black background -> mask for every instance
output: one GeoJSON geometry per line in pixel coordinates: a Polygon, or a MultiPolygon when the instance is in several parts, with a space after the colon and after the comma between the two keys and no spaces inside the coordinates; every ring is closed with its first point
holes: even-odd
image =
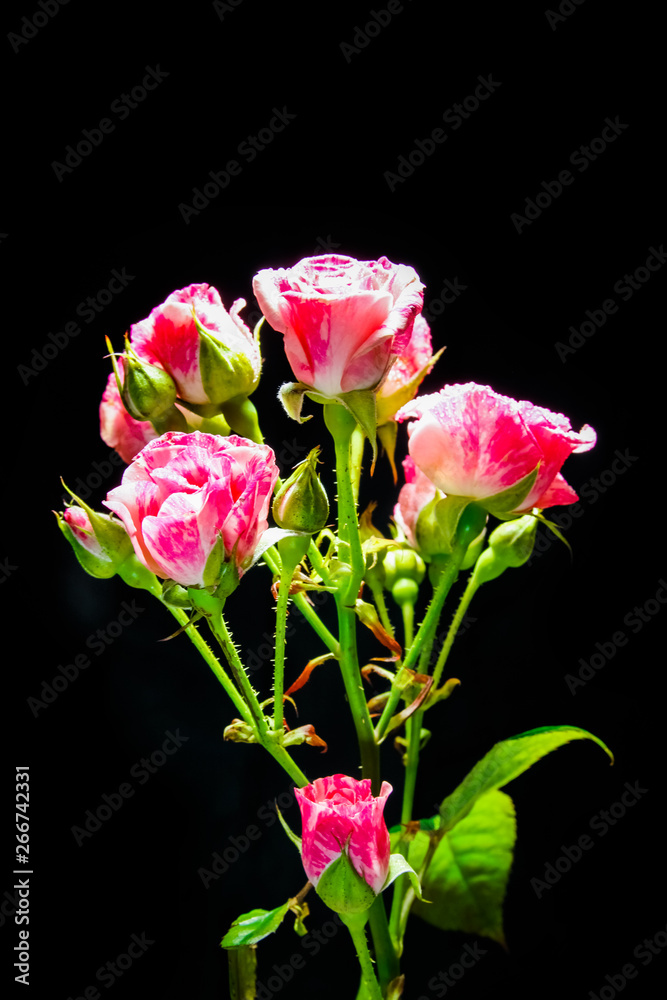
{"type": "MultiPolygon", "coordinates": [[[[417,791],[417,811],[425,816],[495,741],[540,725],[568,723],[594,731],[615,750],[614,768],[594,744],[576,743],[558,751],[512,784],[519,838],[505,906],[508,950],[479,938],[485,956],[447,992],[457,997],[612,996],[610,981],[631,961],[638,974],[622,988],[627,998],[654,996],[666,954],[643,966],[632,951],[665,928],[662,791],[657,763],[662,720],[660,610],[635,631],[623,618],[654,597],[667,570],[662,544],[663,270],[624,301],[612,288],[665,241],[657,26],[638,4],[616,18],[602,3],[563,4],[562,21],[549,18],[540,4],[449,7],[407,2],[359,51],[342,50],[382,6],[263,5],[247,0],[218,12],[211,3],[86,6],[71,1],[37,30],[25,25],[42,8],[25,3],[6,13],[4,29],[7,111],[1,252],[4,266],[6,410],[3,577],[7,738],[2,781],[6,833],[1,892],[12,886],[14,765],[31,767],[31,985],[16,994],[66,1000],[97,984],[96,971],[125,951],[134,933],[154,942],[110,988],[112,997],[227,998],[226,957],[217,944],[233,919],[246,909],[276,906],[304,884],[299,858],[262,807],[281,792],[287,820],[298,829],[298,810],[287,804],[290,782],[260,749],[221,742],[231,712],[223,694],[184,637],[160,643],[173,629],[163,610],[115,580],[96,581],[81,572],[49,512],[64,504],[60,480],[86,483],[97,506],[122,473],[98,435],[97,408],[108,370],[104,334],[120,345],[124,331],[173,291],[195,281],[214,284],[228,307],[241,296],[256,313],[250,282],[257,271],[332,249],[367,261],[383,256],[415,267],[425,284],[435,346],[448,349],[424,389],[470,379],[569,415],[575,428],[590,422],[599,433],[596,449],[567,462],[566,479],[587,491],[581,514],[566,531],[575,559],[557,543],[480,594],[449,665],[464,684],[437,712],[417,791]],[[647,791],[555,885],[538,893],[533,882],[623,794],[626,781],[647,791]],[[79,847],[71,830],[128,780],[136,793],[79,847]],[[568,167],[575,180],[520,233],[510,217],[568,167]],[[180,208],[234,157],[242,173],[186,224],[180,208]],[[92,664],[36,717],[28,702],[81,652],[92,664]],[[555,347],[610,297],[619,311],[563,361],[555,347]],[[565,681],[620,629],[629,641],[574,695],[565,681]],[[439,127],[449,135],[393,192],[384,176],[439,127]],[[188,740],[143,786],[129,772],[177,728],[188,740]],[[52,166],[106,117],[116,128],[59,181],[52,166]],[[608,117],[628,126],[582,173],[568,163],[571,153],[600,135],[608,117]],[[134,598],[143,610],[99,657],[85,644],[134,598]],[[236,150],[284,108],[295,117],[251,163],[236,150]],[[110,107],[158,65],[167,76],[123,121],[110,107]],[[455,131],[442,118],[491,74],[496,89],[455,131]],[[133,277],[91,323],[76,307],[107,286],[114,268],[133,277]],[[233,839],[249,849],[206,889],[200,873],[233,839]],[[36,368],[50,334],[77,320],[81,332],[36,368]],[[455,301],[439,307],[445,279],[466,287],[455,301]],[[620,475],[611,473],[617,450],[632,457],[620,475]],[[262,837],[242,841],[252,824],[262,837]]],[[[263,982],[297,953],[305,963],[273,996],[354,996],[356,972],[350,941],[339,931],[312,958],[287,924],[258,950],[263,982]]],[[[328,755],[303,747],[294,756],[309,776],[355,769],[356,751],[338,674],[327,665],[299,697],[300,722],[312,722],[329,744],[328,755]]],[[[264,374],[256,395],[266,435],[284,470],[320,442],[331,492],[332,457],[318,416],[302,428],[285,417],[275,395],[290,376],[279,336],[264,330],[264,374]]],[[[414,920],[406,942],[407,999],[439,997],[433,978],[459,960],[467,936],[439,932],[414,920]]],[[[258,652],[274,627],[268,573],[257,567],[229,602],[229,618],[245,653],[258,652]]],[[[289,648],[290,677],[322,649],[302,624],[289,648]]],[[[381,501],[377,524],[385,527],[395,496],[383,466],[363,496],[381,501]]],[[[18,934],[4,895],[2,984],[14,985],[10,954],[18,934]]],[[[386,777],[400,788],[400,757],[385,745],[386,777]]],[[[332,931],[325,909],[314,898],[310,926],[332,931]]],[[[399,795],[386,807],[389,823],[398,821],[399,795]]]]}

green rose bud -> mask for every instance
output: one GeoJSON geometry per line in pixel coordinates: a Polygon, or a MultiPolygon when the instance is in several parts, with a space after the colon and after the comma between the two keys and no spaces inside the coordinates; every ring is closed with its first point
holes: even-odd
{"type": "Polygon", "coordinates": [[[283,529],[313,534],[320,531],[326,524],[329,514],[329,505],[327,495],[316,471],[317,460],[320,449],[317,447],[312,450],[304,461],[298,465],[290,477],[280,488],[273,501],[272,513],[277,525],[283,529]]]}
{"type": "MultiPolygon", "coordinates": [[[[139,420],[158,420],[170,410],[177,397],[177,388],[171,376],[161,368],[140,359],[136,354],[126,334],[125,339],[125,351],[122,355],[124,376],[122,381],[115,357],[112,352],[111,358],[118,389],[126,409],[133,418],[139,420]]],[[[112,350],[110,342],[107,337],[107,346],[112,350]]]]}

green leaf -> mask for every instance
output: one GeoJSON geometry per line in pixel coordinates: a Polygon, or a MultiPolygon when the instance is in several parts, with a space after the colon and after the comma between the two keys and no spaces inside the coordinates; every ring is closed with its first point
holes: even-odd
{"type": "Polygon", "coordinates": [[[396,878],[403,874],[408,874],[414,891],[419,900],[423,900],[421,883],[417,874],[403,855],[397,853],[390,855],[389,869],[386,880],[381,891],[383,892],[394,882],[396,878]]]}
{"type": "MultiPolygon", "coordinates": [[[[502,908],[513,858],[513,850],[516,837],[516,822],[513,802],[507,794],[494,790],[479,797],[468,814],[440,840],[423,881],[423,891],[430,904],[415,902],[413,911],[427,922],[443,930],[454,930],[486,936],[505,946],[502,918],[502,908]]],[[[429,834],[418,832],[410,848],[410,860],[418,870],[429,846],[429,834]]]]}
{"type": "Polygon", "coordinates": [[[271,911],[255,909],[239,916],[232,924],[230,928],[221,941],[221,947],[228,949],[246,947],[257,943],[270,934],[277,930],[290,908],[289,900],[281,906],[271,911]]]}
{"type": "Polygon", "coordinates": [[[502,787],[528,769],[543,756],[573,740],[589,739],[599,745],[609,756],[613,764],[613,754],[599,738],[580,728],[568,726],[551,726],[528,731],[498,743],[478,762],[455,790],[445,798],[440,807],[441,827],[444,831],[450,830],[469,813],[478,799],[487,792],[502,787]]]}
{"type": "Polygon", "coordinates": [[[228,957],[229,967],[230,996],[232,1000],[255,1000],[256,994],[256,973],[257,959],[255,947],[249,946],[230,950],[228,957]]]}

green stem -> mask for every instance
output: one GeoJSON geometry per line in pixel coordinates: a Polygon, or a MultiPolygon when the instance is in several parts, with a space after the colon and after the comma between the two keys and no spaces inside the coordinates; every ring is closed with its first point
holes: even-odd
{"type": "Polygon", "coordinates": [[[312,566],[325,583],[328,584],[330,575],[323,558],[315,542],[311,539],[308,551],[308,557],[312,566]]]}
{"type": "MultiPolygon", "coordinates": [[[[309,780],[292,760],[284,747],[273,742],[260,732],[254,716],[246,702],[225,672],[215,655],[194,625],[188,626],[189,616],[185,611],[162,602],[174,616],[181,626],[185,626],[185,632],[222,685],[244,720],[255,732],[259,741],[289,775],[299,787],[309,784],[309,780]]],[[[209,618],[209,625],[221,644],[226,656],[229,647],[235,666],[230,665],[236,678],[239,669],[250,687],[245,671],[223,620],[224,627],[229,643],[223,644],[214,629],[209,618]]],[[[264,733],[268,730],[264,719],[264,733]]],[[[259,709],[260,715],[263,720],[263,715],[259,709]]]]}
{"type": "Polygon", "coordinates": [[[428,662],[435,634],[445,600],[451,588],[457,577],[462,558],[462,554],[449,557],[440,557],[443,562],[442,570],[425,616],[418,630],[414,640],[404,660],[404,667],[414,669],[417,661],[428,662]]]}
{"type": "Polygon", "coordinates": [[[404,648],[408,649],[412,646],[414,639],[414,604],[406,600],[401,606],[404,631],[404,648]]]}
{"type": "Polygon", "coordinates": [[[269,741],[260,741],[264,747],[293,780],[297,786],[304,787],[310,783],[307,777],[295,763],[289,755],[286,749],[282,746],[269,741]]]}
{"type": "Polygon", "coordinates": [[[366,915],[352,915],[340,914],[342,920],[347,926],[353,941],[361,969],[362,983],[365,988],[368,1000],[383,1000],[381,989],[376,977],[366,938],[365,927],[366,915]]]}
{"type": "MultiPolygon", "coordinates": [[[[423,711],[416,711],[406,722],[407,750],[406,770],[401,815],[401,825],[406,828],[412,819],[420,748],[423,711]]],[[[408,887],[406,879],[399,879],[394,884],[391,914],[389,923],[392,940],[398,954],[402,954],[404,930],[401,919],[403,911],[403,903],[408,887]]],[[[405,828],[395,850],[408,860],[410,841],[405,828]]]]}
{"type": "Polygon", "coordinates": [[[274,729],[278,731],[282,730],[284,725],[283,703],[284,685],[285,638],[287,615],[287,609],[292,573],[285,572],[285,566],[283,566],[283,572],[280,579],[279,593],[276,611],[276,632],[274,666],[274,729]]]}
{"type": "Polygon", "coordinates": [[[338,495],[338,534],[340,539],[346,541],[349,547],[349,558],[348,563],[352,571],[345,587],[344,600],[346,606],[354,608],[359,589],[365,572],[365,560],[361,545],[353,483],[353,473],[350,451],[351,439],[357,425],[353,416],[341,404],[325,404],[324,409],[325,422],[334,439],[336,460],[336,475],[338,495]]]}
{"type": "MultiPolygon", "coordinates": [[[[456,546],[454,553],[445,561],[425,617],[415,639],[408,652],[404,665],[413,668],[419,657],[421,673],[426,671],[437,626],[445,600],[458,574],[465,550],[460,546],[456,546]]],[[[423,715],[423,710],[414,713],[405,724],[408,743],[404,789],[401,816],[401,823],[404,828],[412,821],[418,767],[423,715]]],[[[398,880],[395,887],[390,918],[390,929],[394,945],[399,955],[402,953],[405,926],[402,917],[404,912],[403,903],[408,887],[403,884],[406,880],[398,880]]],[[[408,859],[410,842],[404,829],[396,850],[408,859]]]]}
{"type": "MultiPolygon", "coordinates": [[[[365,571],[365,562],[360,539],[356,503],[364,436],[358,431],[355,439],[356,421],[345,408],[337,404],[327,404],[324,408],[325,422],[334,439],[336,458],[336,473],[338,497],[338,537],[348,544],[350,575],[336,594],[340,650],[339,662],[359,745],[363,777],[371,779],[373,795],[378,795],[380,790],[380,771],[379,748],[376,742],[358,663],[355,607],[357,597],[365,571]]],[[[392,944],[383,900],[380,896],[371,908],[369,920],[381,982],[385,986],[399,974],[398,959],[392,944]]],[[[362,982],[367,989],[368,1000],[382,997],[371,966],[363,925],[358,933],[362,936],[355,944],[362,968],[362,982]]],[[[342,545],[338,555],[344,558],[342,545]]]]}
{"type": "Polygon", "coordinates": [[[231,680],[225,672],[219,661],[199,632],[195,625],[188,625],[190,617],[185,610],[174,607],[163,601],[164,606],[169,610],[184,629],[186,634],[212,671],[227,693],[245,722],[254,728],[253,718],[244,700],[231,680]]]}
{"type": "Polygon", "coordinates": [[[294,536],[283,538],[279,544],[279,548],[282,564],[276,613],[276,635],[274,665],[274,731],[282,732],[284,725],[283,705],[285,648],[287,613],[292,578],[304,555],[309,543],[309,537],[294,536]]]}
{"type": "MultiPolygon", "coordinates": [[[[405,826],[411,822],[412,818],[416,785],[416,780],[420,746],[423,711],[417,711],[408,719],[406,724],[408,745],[407,750],[406,773],[403,796],[401,816],[401,825],[405,826]]],[[[397,850],[407,857],[407,853],[400,848],[405,844],[402,836],[397,850]]]]}
{"type": "Polygon", "coordinates": [[[377,796],[380,790],[379,750],[375,738],[358,661],[356,642],[356,614],[354,610],[345,606],[342,595],[336,594],[340,642],[340,667],[360,750],[363,778],[371,778],[373,794],[377,796]]]}
{"type": "Polygon", "coordinates": [[[437,689],[448,657],[457,633],[467,610],[480,585],[475,578],[474,574],[471,574],[450,626],[444,643],[437,660],[433,676],[433,692],[437,689]]]}
{"type": "Polygon", "coordinates": [[[365,580],[371,592],[381,623],[389,635],[393,638],[395,634],[393,624],[390,619],[384,595],[384,588],[374,579],[370,573],[365,580]]]}
{"type": "Polygon", "coordinates": [[[223,616],[222,612],[209,614],[207,619],[211,630],[222,648],[237,685],[241,692],[250,711],[258,737],[266,737],[268,730],[267,722],[257,696],[251,684],[223,616]]]}
{"type": "Polygon", "coordinates": [[[274,734],[270,733],[265,716],[250,682],[228,629],[222,613],[211,615],[208,619],[210,627],[222,647],[236,681],[244,696],[252,714],[258,740],[262,745],[294,780],[301,787],[309,783],[307,778],[290,757],[285,748],[273,738],[274,734]]]}
{"type": "Polygon", "coordinates": [[[375,955],[381,987],[384,992],[390,982],[398,976],[400,970],[398,958],[392,942],[383,895],[379,894],[369,911],[369,924],[373,941],[375,955]]]}
{"type": "MultiPolygon", "coordinates": [[[[304,618],[337,659],[341,653],[338,641],[320,619],[317,613],[309,603],[304,593],[298,593],[293,596],[293,602],[304,618]]],[[[274,547],[263,553],[262,558],[274,575],[279,576],[281,572],[281,562],[274,547]]]]}
{"type": "Polygon", "coordinates": [[[395,713],[404,691],[394,684],[390,690],[389,698],[386,703],[380,718],[375,729],[375,738],[378,745],[383,740],[390,721],[395,713]]]}

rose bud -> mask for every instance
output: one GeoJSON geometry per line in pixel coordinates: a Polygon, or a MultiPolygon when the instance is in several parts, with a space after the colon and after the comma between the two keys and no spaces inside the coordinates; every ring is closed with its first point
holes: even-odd
{"type": "Polygon", "coordinates": [[[274,329],[284,335],[285,350],[293,372],[299,382],[329,398],[353,391],[378,388],[395,360],[408,345],[415,320],[423,305],[423,286],[413,267],[393,264],[385,256],[376,261],[361,262],[346,256],[330,254],[302,259],[292,269],[263,269],[253,279],[253,289],[263,314],[274,329]]]}
{"type": "Polygon", "coordinates": [[[192,433],[168,432],[147,445],[126,469],[120,486],[110,491],[104,502],[124,523],[140,563],[159,577],[170,579],[184,587],[216,587],[225,577],[230,589],[252,563],[255,550],[268,525],[267,517],[270,501],[279,472],[272,449],[234,435],[221,437],[196,431],[192,433]]]}
{"type": "Polygon", "coordinates": [[[385,781],[377,798],[372,795],[370,779],[357,780],[340,774],[317,779],[308,786],[294,789],[302,816],[302,860],[307,877],[327,906],[339,913],[358,913],[368,909],[387,882],[390,864],[390,838],[383,815],[385,803],[393,787],[385,781]]]}
{"type": "Polygon", "coordinates": [[[70,543],[81,566],[91,575],[97,578],[109,578],[117,574],[131,587],[148,590],[156,596],[161,596],[161,589],[154,574],[138,561],[127,533],[121,522],[111,516],[93,510],[72,493],[79,506],[71,505],[61,514],[56,514],[60,529],[70,543]]]}
{"type": "Polygon", "coordinates": [[[280,528],[312,534],[319,532],[326,524],[329,514],[329,505],[327,495],[316,470],[320,447],[315,447],[304,461],[298,464],[290,477],[279,489],[274,499],[272,509],[273,518],[280,528]]]}
{"type": "MultiPolygon", "coordinates": [[[[82,568],[92,576],[102,579],[113,577],[117,571],[117,560],[113,559],[101,545],[96,536],[87,512],[80,506],[68,506],[63,513],[55,512],[59,528],[71,546],[82,568]]],[[[124,557],[132,551],[131,544],[122,525],[117,525],[130,549],[124,548],[124,557]]],[[[110,515],[100,514],[99,517],[112,524],[110,515]]]]}
{"type": "Polygon", "coordinates": [[[136,354],[126,335],[125,340],[125,351],[122,355],[124,376],[122,380],[108,337],[107,342],[110,351],[117,387],[126,409],[132,418],[139,421],[154,421],[166,414],[176,401],[177,393],[174,381],[164,370],[140,359],[136,354]]]}
{"type": "Polygon", "coordinates": [[[525,401],[517,401],[499,394],[488,387],[468,384],[447,386],[438,392],[415,399],[397,412],[397,420],[409,420],[409,453],[417,466],[447,498],[467,498],[500,518],[576,501],[578,497],[559,471],[569,454],[585,452],[594,446],[597,437],[591,427],[585,425],[579,433],[573,431],[568,418],[525,401]]]}
{"type": "Polygon", "coordinates": [[[538,523],[538,519],[530,514],[502,523],[489,535],[488,548],[482,552],[476,563],[473,578],[478,585],[496,578],[508,568],[522,566],[527,562],[533,551],[538,523]]]}
{"type": "Polygon", "coordinates": [[[426,571],[424,562],[413,549],[394,549],[387,552],[383,560],[383,565],[385,576],[385,587],[390,591],[396,603],[401,606],[406,603],[414,604],[418,596],[419,586],[423,579],[426,571]]]}
{"type": "Polygon", "coordinates": [[[115,374],[110,372],[99,409],[100,423],[100,432],[102,439],[109,447],[114,449],[126,463],[130,463],[135,456],[147,443],[158,436],[157,432],[149,421],[139,421],[131,416],[123,403],[117,384],[115,374]]]}

